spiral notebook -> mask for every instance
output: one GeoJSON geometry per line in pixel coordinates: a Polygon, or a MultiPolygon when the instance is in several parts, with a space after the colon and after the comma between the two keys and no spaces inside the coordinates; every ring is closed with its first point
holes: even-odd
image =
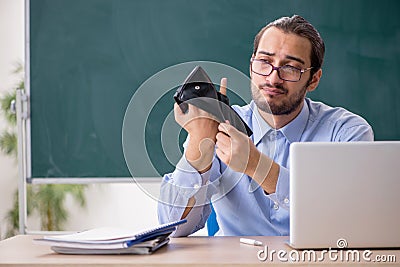
{"type": "Polygon", "coordinates": [[[186,222],[186,220],[180,220],[169,223],[160,225],[140,231],[136,232],[129,230],[117,228],[97,228],[72,234],[62,235],[45,236],[42,238],[32,240],[37,244],[52,246],[53,251],[60,253],[75,254],[148,254],[154,251],[160,247],[168,243],[170,234],[175,231],[177,226],[186,222]]]}
{"type": "Polygon", "coordinates": [[[163,236],[152,240],[143,242],[126,248],[105,249],[103,248],[99,249],[91,248],[81,248],[61,246],[51,246],[51,249],[55,252],[62,254],[86,255],[93,255],[116,254],[142,254],[140,255],[147,254],[151,254],[160,248],[169,243],[170,240],[168,236],[163,236]]]}

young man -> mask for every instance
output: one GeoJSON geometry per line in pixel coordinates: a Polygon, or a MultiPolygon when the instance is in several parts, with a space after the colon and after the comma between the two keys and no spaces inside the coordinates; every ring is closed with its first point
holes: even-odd
{"type": "MultiPolygon", "coordinates": [[[[335,142],[360,141],[373,141],[373,131],[364,119],[341,108],[333,108],[306,98],[306,93],[316,89],[322,75],[322,66],[325,47],[320,35],[312,25],[300,16],[283,17],[265,26],[255,37],[253,54],[250,63],[252,102],[248,105],[241,107],[233,107],[253,131],[253,136],[247,137],[228,123],[219,123],[209,117],[207,113],[190,105],[188,114],[184,114],[175,106],[175,119],[188,132],[189,137],[184,155],[173,173],[165,175],[161,186],[161,193],[158,211],[160,223],[186,218],[188,222],[177,229],[174,236],[185,236],[203,228],[210,213],[210,200],[213,204],[219,227],[218,235],[289,235],[289,147],[292,142],[330,141],[335,142]]],[[[226,92],[226,79],[221,80],[221,94],[226,92]]]]}

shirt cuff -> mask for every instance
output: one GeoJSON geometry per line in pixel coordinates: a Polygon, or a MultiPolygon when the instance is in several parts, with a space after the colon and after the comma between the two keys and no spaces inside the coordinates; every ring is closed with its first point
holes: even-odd
{"type": "Polygon", "coordinates": [[[268,195],[270,199],[278,204],[282,207],[288,210],[290,206],[289,192],[289,188],[290,174],[289,169],[284,167],[280,166],[280,169],[275,193],[268,195]]]}
{"type": "Polygon", "coordinates": [[[197,193],[197,192],[201,187],[203,183],[202,178],[200,174],[187,160],[185,156],[183,156],[178,163],[175,170],[169,178],[169,181],[166,181],[180,188],[179,193],[186,198],[190,198],[197,193]]]}
{"type": "Polygon", "coordinates": [[[174,172],[164,176],[161,187],[161,199],[170,205],[182,207],[182,206],[186,206],[188,200],[192,197],[196,197],[196,205],[204,205],[209,203],[211,196],[217,192],[217,187],[219,184],[220,173],[218,160],[214,159],[211,168],[207,172],[200,174],[187,160],[184,155],[178,163],[174,172]]]}

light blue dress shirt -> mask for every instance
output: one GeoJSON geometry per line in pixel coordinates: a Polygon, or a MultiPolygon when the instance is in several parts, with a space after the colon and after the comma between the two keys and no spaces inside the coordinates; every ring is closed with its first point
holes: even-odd
{"type": "Polygon", "coordinates": [[[211,201],[216,213],[219,230],[215,235],[234,235],[253,236],[262,235],[266,236],[289,235],[289,209],[290,205],[289,192],[289,149],[291,144],[295,142],[319,142],[373,141],[373,131],[369,124],[362,118],[342,108],[333,108],[319,102],[314,102],[306,97],[302,110],[296,118],[284,127],[277,130],[269,126],[260,115],[253,101],[248,105],[242,107],[234,106],[235,111],[239,114],[252,130],[253,134],[250,138],[261,152],[267,155],[280,165],[280,169],[275,193],[267,195],[259,185],[246,175],[233,171],[215,156],[210,171],[200,175],[187,161],[183,155],[174,172],[164,176],[161,186],[158,213],[160,223],[165,223],[180,219],[190,198],[194,196],[196,204],[186,218],[189,222],[177,228],[173,236],[187,236],[204,227],[211,210],[209,203],[211,201]]]}

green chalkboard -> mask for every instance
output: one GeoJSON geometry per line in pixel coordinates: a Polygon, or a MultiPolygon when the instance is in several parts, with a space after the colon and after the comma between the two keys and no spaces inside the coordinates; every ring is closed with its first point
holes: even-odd
{"type": "MultiPolygon", "coordinates": [[[[377,140],[391,140],[400,139],[400,40],[400,20],[398,16],[400,1],[352,0],[333,1],[205,0],[197,1],[176,0],[30,0],[29,5],[29,42],[31,130],[31,178],[131,177],[125,161],[122,140],[124,116],[132,97],[141,85],[154,75],[167,68],[181,63],[200,60],[222,63],[248,75],[253,37],[265,23],[284,15],[300,14],[311,22],[320,32],[325,41],[327,50],[323,70],[324,74],[318,89],[308,96],[334,106],[342,106],[365,117],[373,127],[377,140]]],[[[163,122],[172,113],[174,88],[166,88],[151,108],[142,131],[145,135],[131,137],[132,147],[144,139],[147,154],[160,176],[165,172],[173,170],[176,159],[169,160],[163,152],[160,134],[163,122]]],[[[235,84],[231,79],[229,83],[231,102],[241,104],[249,100],[248,86],[235,84]]],[[[142,169],[134,175],[143,177],[154,176],[154,172],[142,169]]],[[[182,131],[178,136],[171,136],[172,143],[186,138],[182,131]]],[[[217,83],[224,73],[212,73],[212,79],[217,83]]],[[[183,81],[185,75],[177,75],[176,82],[183,81]]],[[[149,87],[149,97],[152,91],[149,87]]]]}

